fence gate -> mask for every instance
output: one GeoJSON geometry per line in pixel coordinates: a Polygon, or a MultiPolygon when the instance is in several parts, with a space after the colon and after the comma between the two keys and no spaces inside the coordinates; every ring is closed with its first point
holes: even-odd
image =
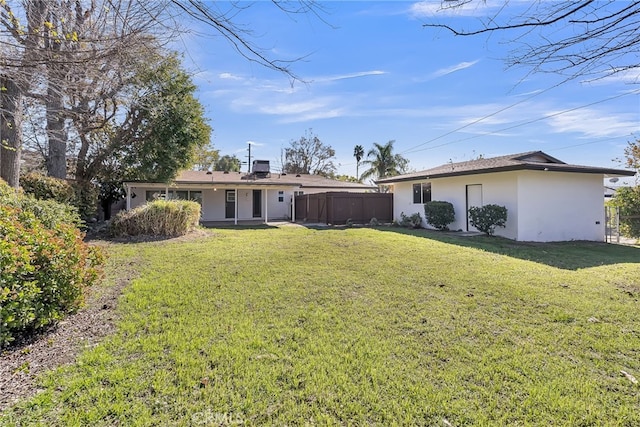
{"type": "Polygon", "coordinates": [[[605,233],[606,231],[605,241],[609,243],[620,243],[620,232],[619,228],[620,224],[620,218],[619,211],[617,207],[609,206],[605,206],[605,216],[606,220],[605,233]]]}

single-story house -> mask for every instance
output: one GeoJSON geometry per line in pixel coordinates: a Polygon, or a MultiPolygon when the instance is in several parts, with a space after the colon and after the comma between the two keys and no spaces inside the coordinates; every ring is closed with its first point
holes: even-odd
{"type": "Polygon", "coordinates": [[[333,180],[318,175],[274,173],[270,172],[268,161],[254,161],[252,172],[192,171],[183,171],[171,183],[139,182],[125,182],[126,198],[126,210],[131,209],[158,198],[195,200],[201,204],[201,222],[227,222],[236,224],[240,221],[258,221],[295,220],[295,195],[329,192],[362,192],[375,191],[376,187],[358,183],[333,180]]]}
{"type": "MultiPolygon", "coordinates": [[[[442,165],[431,169],[378,180],[377,184],[391,187],[394,197],[394,217],[398,220],[403,212],[407,216],[418,212],[424,218],[424,203],[432,200],[452,202],[455,212],[455,221],[448,227],[453,230],[476,231],[469,221],[468,212],[469,207],[491,204],[505,206],[508,211],[506,228],[496,228],[496,234],[513,240],[542,242],[579,240],[600,241],[605,240],[605,212],[603,200],[604,178],[634,176],[633,171],[567,164],[541,151],[523,153],[442,165]]],[[[427,226],[423,219],[423,226],[427,226]]]]}

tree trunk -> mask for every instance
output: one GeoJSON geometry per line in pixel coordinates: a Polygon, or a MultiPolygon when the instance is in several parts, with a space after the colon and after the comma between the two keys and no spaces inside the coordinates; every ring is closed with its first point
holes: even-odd
{"type": "Polygon", "coordinates": [[[62,179],[65,179],[67,175],[66,154],[66,150],[67,146],[65,132],[65,117],[61,95],[56,88],[50,88],[47,95],[46,110],[48,146],[47,171],[49,176],[62,179]]]}
{"type": "Polygon", "coordinates": [[[11,186],[15,188],[19,188],[20,159],[22,140],[22,128],[21,124],[22,114],[22,94],[19,87],[9,78],[5,76],[0,76],[0,141],[1,145],[0,152],[0,176],[11,186]]]}

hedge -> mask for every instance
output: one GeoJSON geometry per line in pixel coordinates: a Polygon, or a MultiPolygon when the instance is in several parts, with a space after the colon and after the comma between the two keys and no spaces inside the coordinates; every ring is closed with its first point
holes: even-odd
{"type": "Polygon", "coordinates": [[[97,212],[98,198],[98,188],[90,182],[74,181],[65,180],[46,176],[36,173],[30,173],[20,177],[20,184],[25,193],[33,195],[36,199],[43,200],[53,200],[57,202],[74,206],[83,220],[89,220],[95,217],[97,212]]]}
{"type": "Polygon", "coordinates": [[[177,236],[186,234],[198,225],[200,217],[200,205],[195,201],[172,200],[168,201],[162,200],[157,200],[131,210],[119,212],[110,225],[110,231],[113,236],[118,237],[143,235],[162,236],[177,236]]]}
{"type": "Polygon", "coordinates": [[[21,335],[27,334],[55,322],[82,305],[84,288],[94,284],[99,280],[103,259],[101,251],[97,248],[90,246],[83,241],[83,235],[76,226],[79,221],[77,213],[68,206],[51,201],[39,201],[16,191],[0,180],[0,348],[6,345],[21,335]]]}

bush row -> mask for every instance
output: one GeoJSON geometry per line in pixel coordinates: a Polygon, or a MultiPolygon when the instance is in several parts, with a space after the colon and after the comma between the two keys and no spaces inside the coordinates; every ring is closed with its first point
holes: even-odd
{"type": "Polygon", "coordinates": [[[0,180],[0,347],[4,346],[22,334],[28,333],[59,320],[65,314],[78,308],[82,301],[84,288],[92,285],[99,279],[103,258],[99,249],[86,244],[77,226],[79,219],[76,211],[68,206],[52,201],[40,201],[16,191],[0,180]]]}
{"type": "Polygon", "coordinates": [[[43,200],[52,200],[64,204],[68,204],[76,207],[81,218],[85,221],[95,217],[97,211],[98,195],[98,189],[90,182],[72,181],[54,178],[35,173],[30,173],[20,177],[20,184],[25,193],[33,195],[36,199],[43,200]]]}
{"type": "MultiPolygon", "coordinates": [[[[496,227],[505,227],[507,219],[507,209],[506,207],[493,204],[489,204],[481,207],[470,207],[468,211],[470,223],[480,231],[492,236],[495,232],[496,227]]],[[[443,201],[431,201],[424,204],[426,222],[435,228],[441,230],[447,230],[449,224],[455,221],[455,213],[453,205],[449,202],[443,201]]]]}
{"type": "Polygon", "coordinates": [[[128,211],[121,211],[113,220],[110,227],[111,234],[116,237],[144,235],[167,236],[177,236],[185,234],[197,227],[200,217],[200,206],[197,202],[180,200],[157,200],[128,211]]]}

